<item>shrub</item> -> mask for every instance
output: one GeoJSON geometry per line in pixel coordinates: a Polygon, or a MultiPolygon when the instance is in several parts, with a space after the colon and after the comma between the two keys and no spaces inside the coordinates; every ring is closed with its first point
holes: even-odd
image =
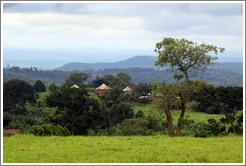
{"type": "Polygon", "coordinates": [[[118,124],[112,128],[109,132],[110,135],[112,135],[129,136],[134,135],[144,135],[142,136],[150,135],[154,135],[158,133],[159,133],[163,134],[165,127],[165,125],[162,119],[157,117],[152,116],[148,116],[146,117],[130,119],[127,119],[122,122],[123,123],[118,124]]]}
{"type": "Polygon", "coordinates": [[[143,111],[140,110],[139,109],[135,115],[135,118],[139,118],[144,117],[144,115],[143,111]]]}
{"type": "Polygon", "coordinates": [[[33,87],[34,87],[35,92],[45,92],[46,90],[45,84],[40,80],[37,80],[34,85],[33,87]]]}
{"type": "Polygon", "coordinates": [[[144,119],[139,119],[139,118],[137,119],[127,119],[125,120],[121,123],[113,127],[110,132],[111,135],[130,136],[133,135],[151,135],[152,131],[148,129],[149,121],[144,119]]]}
{"type": "Polygon", "coordinates": [[[112,125],[112,124],[115,125],[119,123],[120,123],[126,119],[129,119],[134,118],[134,111],[129,104],[122,103],[120,104],[113,104],[110,110],[110,117],[112,125]]]}
{"type": "Polygon", "coordinates": [[[221,131],[221,127],[219,123],[214,123],[208,124],[201,122],[199,122],[195,124],[194,127],[194,136],[197,137],[205,137],[218,136],[218,135],[221,131]]]}
{"type": "Polygon", "coordinates": [[[194,124],[195,124],[194,120],[190,119],[183,119],[182,122],[182,131],[181,136],[189,136],[193,135],[194,131],[194,124]]]}
{"type": "MultiPolygon", "coordinates": [[[[234,125],[238,133],[241,135],[243,134],[243,111],[239,111],[235,116],[235,118],[234,125]]],[[[228,133],[233,132],[232,128],[229,123],[227,119],[227,118],[224,117],[219,120],[220,122],[221,127],[222,125],[221,130],[223,132],[228,133]]]]}
{"type": "Polygon", "coordinates": [[[32,128],[26,132],[28,133],[26,134],[32,134],[36,136],[50,136],[54,135],[59,136],[67,136],[71,135],[69,130],[66,128],[59,125],[55,125],[57,126],[50,124],[46,124],[44,125],[40,125],[42,126],[38,125],[32,126],[32,128]]]}

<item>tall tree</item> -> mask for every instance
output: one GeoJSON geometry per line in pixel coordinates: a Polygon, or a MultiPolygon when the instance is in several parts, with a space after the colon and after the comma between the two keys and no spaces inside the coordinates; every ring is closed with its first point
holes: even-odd
{"type": "Polygon", "coordinates": [[[45,84],[40,80],[37,80],[34,85],[34,88],[35,92],[45,92],[46,90],[45,84]]]}
{"type": "Polygon", "coordinates": [[[34,90],[32,86],[28,83],[22,80],[14,79],[13,80],[3,83],[3,106],[4,110],[15,109],[16,109],[17,106],[24,106],[24,105],[27,101],[31,102],[35,102],[34,94],[34,90]]]}
{"type": "Polygon", "coordinates": [[[154,51],[158,53],[158,59],[155,63],[156,66],[169,66],[168,70],[175,72],[173,76],[177,81],[181,80],[185,78],[186,85],[181,87],[179,94],[181,101],[181,112],[180,116],[178,120],[177,133],[176,135],[178,136],[181,134],[182,122],[186,109],[186,104],[190,99],[191,94],[190,87],[190,76],[196,76],[199,71],[204,71],[210,65],[214,64],[214,61],[219,58],[210,54],[213,51],[217,56],[218,51],[222,52],[226,49],[212,45],[202,44],[198,44],[192,41],[184,39],[165,38],[160,42],[156,43],[156,47],[154,51]]]}
{"type": "Polygon", "coordinates": [[[167,121],[168,126],[169,136],[173,137],[175,134],[173,127],[173,123],[172,119],[171,112],[172,107],[174,107],[178,105],[179,101],[178,95],[179,93],[179,87],[178,83],[171,84],[165,85],[160,84],[162,83],[157,83],[153,82],[151,86],[155,87],[152,93],[152,97],[153,101],[152,102],[153,106],[158,108],[160,111],[165,113],[167,121]]]}
{"type": "Polygon", "coordinates": [[[71,73],[71,74],[65,81],[64,87],[65,85],[65,87],[69,87],[69,88],[75,84],[81,88],[84,88],[85,84],[84,86],[84,82],[90,77],[90,74],[88,73],[71,73]]]}
{"type": "Polygon", "coordinates": [[[223,113],[226,117],[227,119],[230,124],[234,134],[242,134],[242,132],[236,130],[236,128],[234,124],[236,114],[243,109],[243,87],[225,87],[221,86],[216,89],[216,100],[219,105],[222,114],[223,113]]]}
{"type": "Polygon", "coordinates": [[[102,124],[103,118],[105,113],[103,107],[98,101],[94,99],[89,97],[88,93],[82,88],[63,88],[62,90],[58,90],[54,91],[53,92],[50,96],[48,96],[46,101],[48,106],[51,107],[57,107],[58,109],[55,116],[55,123],[59,124],[66,127],[71,131],[72,135],[83,134],[87,134],[87,130],[90,129],[94,129],[102,124]]]}
{"type": "Polygon", "coordinates": [[[92,79],[93,87],[97,88],[95,87],[97,87],[103,84],[103,83],[107,85],[109,85],[114,79],[115,81],[115,76],[113,75],[107,74],[109,75],[104,75],[101,77],[96,77],[93,81],[92,79]]]}
{"type": "Polygon", "coordinates": [[[28,83],[22,80],[14,79],[13,80],[3,83],[3,118],[4,126],[7,126],[13,119],[17,114],[25,114],[26,110],[25,106],[26,102],[30,102],[33,103],[35,102],[34,91],[33,86],[28,83]]]}
{"type": "Polygon", "coordinates": [[[128,74],[123,72],[119,72],[116,76],[116,77],[110,84],[110,86],[116,86],[116,85],[120,88],[122,88],[120,89],[127,87],[125,86],[131,85],[131,78],[128,74]]]}
{"type": "Polygon", "coordinates": [[[117,86],[112,87],[111,89],[104,92],[102,98],[103,102],[105,103],[107,107],[111,107],[114,104],[119,104],[123,101],[126,94],[122,91],[122,89],[117,86]]]}

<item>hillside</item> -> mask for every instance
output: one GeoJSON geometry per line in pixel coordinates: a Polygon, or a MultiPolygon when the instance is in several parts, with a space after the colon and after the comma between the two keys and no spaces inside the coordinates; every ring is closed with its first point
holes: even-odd
{"type": "Polygon", "coordinates": [[[71,71],[77,71],[94,70],[99,70],[113,68],[130,68],[135,67],[148,68],[152,68],[154,67],[154,63],[157,59],[157,57],[151,56],[136,56],[126,60],[113,63],[88,63],[72,62],[64,65],[58,68],[57,68],[53,70],[71,71]]]}
{"type": "MultiPolygon", "coordinates": [[[[33,83],[37,80],[42,80],[44,83],[49,84],[51,83],[60,84],[64,83],[66,78],[70,75],[71,71],[61,71],[43,70],[39,70],[31,68],[30,69],[26,68],[22,69],[17,67],[13,68],[4,68],[3,73],[4,82],[13,79],[21,79],[31,83],[33,83]]],[[[92,77],[89,79],[93,79],[97,76],[101,76],[107,74],[116,74],[120,72],[124,72],[130,75],[133,83],[137,84],[141,82],[145,82],[149,83],[155,81],[163,81],[168,84],[176,81],[172,78],[172,73],[168,72],[164,70],[159,70],[151,68],[113,68],[111,69],[105,69],[97,71],[91,70],[87,70],[83,72],[88,72],[92,74],[92,77]]],[[[211,83],[217,86],[243,86],[243,75],[239,73],[241,72],[238,68],[238,73],[226,72],[226,68],[221,68],[217,70],[212,70],[210,69],[203,73],[201,72],[193,79],[202,80],[211,83]]],[[[232,69],[236,72],[236,67],[232,69]]]]}
{"type": "MultiPolygon", "coordinates": [[[[154,66],[154,64],[157,59],[157,57],[151,56],[135,56],[126,60],[113,63],[86,63],[74,62],[66,64],[58,68],[57,68],[53,70],[70,71],[79,71],[92,70],[96,71],[105,69],[118,68],[124,69],[131,68],[151,68],[158,69],[158,67],[154,66]]],[[[211,66],[207,69],[222,71],[220,72],[226,72],[242,74],[243,72],[243,63],[241,62],[218,62],[215,66],[211,66]]]]}

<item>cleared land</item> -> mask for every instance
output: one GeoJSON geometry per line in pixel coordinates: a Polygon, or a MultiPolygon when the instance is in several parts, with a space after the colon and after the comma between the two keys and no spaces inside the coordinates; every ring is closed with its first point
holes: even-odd
{"type": "Polygon", "coordinates": [[[81,136],[59,137],[55,136],[49,137],[39,137],[28,135],[19,135],[21,136],[3,137],[3,162],[6,163],[243,163],[243,137],[231,137],[221,138],[217,137],[213,138],[204,138],[184,137],[172,138],[165,136],[153,136],[109,137],[104,136],[100,137],[87,137],[81,136]]]}

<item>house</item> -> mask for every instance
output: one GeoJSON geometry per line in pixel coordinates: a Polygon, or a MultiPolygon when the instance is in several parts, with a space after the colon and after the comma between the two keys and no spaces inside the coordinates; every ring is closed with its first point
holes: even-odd
{"type": "Polygon", "coordinates": [[[132,89],[127,86],[127,87],[123,89],[123,92],[128,93],[132,93],[132,89]]]}
{"type": "Polygon", "coordinates": [[[107,86],[107,85],[103,83],[103,84],[96,88],[95,93],[95,94],[99,95],[103,95],[103,94],[106,90],[110,90],[111,88],[107,86]]]}
{"type": "Polygon", "coordinates": [[[75,83],[74,85],[69,88],[79,88],[75,83]]]}

